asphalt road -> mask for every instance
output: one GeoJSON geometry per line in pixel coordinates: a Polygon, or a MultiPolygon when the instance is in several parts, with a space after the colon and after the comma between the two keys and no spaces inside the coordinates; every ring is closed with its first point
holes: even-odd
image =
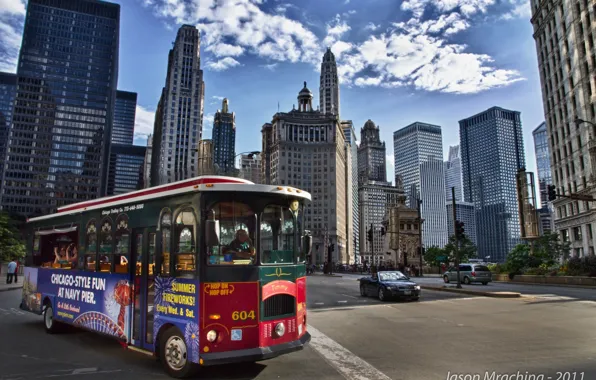
{"type": "MultiPolygon", "coordinates": [[[[544,379],[567,380],[556,376],[555,371],[583,371],[585,380],[596,379],[596,329],[594,325],[596,302],[573,299],[553,299],[537,297],[517,299],[496,299],[480,297],[462,297],[451,293],[424,291],[420,302],[395,302],[382,304],[377,300],[359,298],[356,277],[331,278],[314,276],[308,279],[309,328],[313,338],[310,345],[303,351],[256,364],[238,365],[205,369],[199,379],[257,379],[262,380],[297,379],[449,380],[448,375],[480,373],[483,380],[485,371],[500,373],[518,371],[534,374],[546,373],[544,379]]],[[[20,291],[0,292],[0,379],[78,379],[101,380],[138,379],[167,379],[158,362],[141,354],[125,350],[113,340],[73,329],[63,334],[49,335],[44,332],[41,317],[18,311],[20,291]]],[[[574,380],[582,380],[578,373],[574,380]]]]}

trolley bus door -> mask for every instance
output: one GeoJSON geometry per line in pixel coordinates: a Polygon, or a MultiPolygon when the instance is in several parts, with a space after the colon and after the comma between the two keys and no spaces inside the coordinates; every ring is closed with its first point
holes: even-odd
{"type": "Polygon", "coordinates": [[[132,315],[132,344],[138,348],[153,351],[153,322],[154,290],[155,255],[156,243],[156,232],[155,228],[133,229],[132,260],[133,264],[132,269],[133,271],[132,275],[134,287],[134,304],[132,315]]]}

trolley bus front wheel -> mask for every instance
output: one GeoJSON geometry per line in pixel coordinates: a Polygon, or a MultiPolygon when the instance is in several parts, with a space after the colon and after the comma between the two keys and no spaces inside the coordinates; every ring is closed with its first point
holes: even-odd
{"type": "Polygon", "coordinates": [[[60,322],[57,322],[54,318],[54,313],[53,308],[50,302],[48,301],[47,300],[46,305],[44,312],[44,326],[47,333],[52,334],[53,334],[58,332],[60,327],[60,322]]]}
{"type": "Polygon", "coordinates": [[[160,359],[167,373],[174,378],[185,378],[190,376],[195,373],[197,366],[194,362],[193,364],[188,356],[189,353],[183,336],[176,327],[169,327],[160,337],[160,359]]]}

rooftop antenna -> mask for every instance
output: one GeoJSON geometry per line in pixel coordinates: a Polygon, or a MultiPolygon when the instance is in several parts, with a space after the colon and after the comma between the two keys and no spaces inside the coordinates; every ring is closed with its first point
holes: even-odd
{"type": "Polygon", "coordinates": [[[280,110],[280,104],[278,100],[278,108],[277,106],[278,112],[277,110],[278,114],[280,110]]]}

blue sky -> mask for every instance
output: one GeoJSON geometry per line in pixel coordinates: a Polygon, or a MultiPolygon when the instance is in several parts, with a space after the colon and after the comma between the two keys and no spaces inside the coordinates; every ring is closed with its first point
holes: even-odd
{"type": "MultiPolygon", "coordinates": [[[[495,105],[522,112],[527,169],[535,171],[532,131],[544,118],[528,0],[179,0],[121,0],[120,42],[119,89],[138,92],[135,143],[143,145],[152,128],[154,111],[165,80],[168,52],[175,38],[177,28],[184,23],[195,25],[201,30],[201,59],[206,87],[204,134],[207,139],[211,134],[213,115],[221,105],[221,98],[228,97],[232,111],[236,112],[237,152],[261,150],[260,128],[266,122],[270,122],[279,105],[281,111],[291,110],[304,80],[314,94],[317,105],[320,58],[328,45],[337,57],[340,72],[341,118],[353,120],[358,135],[366,120],[371,119],[379,126],[388,151],[388,177],[393,178],[393,132],[415,121],[442,125],[444,150],[459,143],[458,121],[495,105]]],[[[0,71],[14,71],[21,38],[25,7],[21,0],[0,0],[0,71]]]]}

